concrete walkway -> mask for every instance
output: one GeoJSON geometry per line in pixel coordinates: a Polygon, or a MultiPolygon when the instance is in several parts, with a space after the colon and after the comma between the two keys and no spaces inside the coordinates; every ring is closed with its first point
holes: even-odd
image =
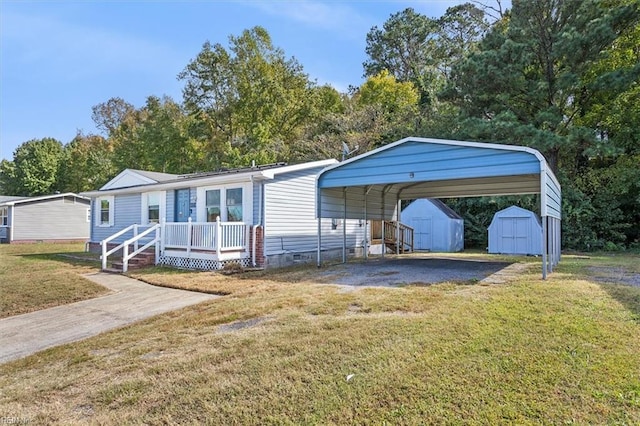
{"type": "Polygon", "coordinates": [[[84,276],[88,279],[110,289],[112,293],[92,299],[16,316],[0,319],[0,363],[6,362],[24,357],[44,349],[79,340],[159,314],[217,298],[220,296],[181,290],[157,287],[118,274],[97,273],[84,276]]]}

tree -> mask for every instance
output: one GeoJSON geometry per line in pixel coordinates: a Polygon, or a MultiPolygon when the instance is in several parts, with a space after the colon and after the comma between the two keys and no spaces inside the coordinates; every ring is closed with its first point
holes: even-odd
{"type": "Polygon", "coordinates": [[[593,63],[603,59],[604,53],[625,29],[637,21],[637,7],[617,3],[610,5],[604,0],[547,0],[521,1],[515,0],[510,15],[495,25],[482,42],[479,49],[454,69],[448,95],[470,119],[467,126],[471,134],[481,138],[494,139],[534,146],[543,152],[553,169],[557,172],[561,155],[572,151],[576,144],[593,143],[595,136],[576,125],[576,120],[595,93],[605,88],[619,94],[631,81],[613,83],[615,71],[602,73],[595,78],[590,77],[589,71],[593,63]]]}
{"type": "Polygon", "coordinates": [[[490,27],[483,11],[471,3],[465,3],[448,8],[443,16],[436,20],[438,25],[437,38],[435,45],[435,65],[444,79],[448,80],[453,66],[465,59],[471,52],[476,50],[476,46],[482,39],[490,27]]]}
{"type": "Polygon", "coordinates": [[[428,104],[432,101],[430,93],[437,79],[435,52],[435,45],[439,27],[437,21],[415,12],[413,8],[408,8],[403,11],[392,15],[383,25],[382,30],[376,26],[371,28],[366,37],[366,52],[370,59],[363,63],[365,77],[370,77],[386,70],[400,82],[412,82],[420,91],[422,104],[428,104]]]}
{"type": "Polygon", "coordinates": [[[370,78],[358,88],[352,89],[350,94],[343,95],[340,104],[320,117],[308,128],[299,150],[297,157],[303,159],[312,159],[332,157],[340,159],[344,143],[353,149],[357,146],[360,153],[373,149],[392,141],[414,134],[419,113],[418,104],[419,94],[412,82],[399,82],[385,70],[370,78]]]}
{"type": "MultiPolygon", "coordinates": [[[[13,187],[14,195],[31,196],[51,194],[60,189],[58,179],[59,170],[64,157],[64,152],[62,143],[52,138],[42,138],[28,141],[20,145],[14,152],[13,167],[12,175],[10,178],[13,182],[13,187]]],[[[5,168],[10,170],[11,166],[5,163],[5,168]]]]}
{"type": "Polygon", "coordinates": [[[193,128],[195,118],[187,116],[180,105],[167,96],[161,98],[154,96],[148,96],[144,106],[138,109],[132,109],[119,118],[119,124],[111,130],[109,141],[113,144],[113,163],[117,169],[133,168],[170,173],[187,173],[207,167],[203,164],[204,150],[204,144],[189,134],[193,128]]]}
{"type": "Polygon", "coordinates": [[[0,162],[0,195],[14,195],[19,193],[18,186],[16,179],[15,164],[11,161],[4,159],[0,162]]]}
{"type": "Polygon", "coordinates": [[[379,73],[368,78],[366,82],[361,86],[358,94],[357,101],[360,106],[373,105],[379,105],[387,115],[399,114],[406,112],[415,111],[419,100],[419,95],[412,82],[398,82],[386,69],[379,73]]]}
{"type": "Polygon", "coordinates": [[[59,171],[59,179],[61,191],[68,192],[80,192],[98,189],[118,172],[113,163],[113,145],[109,140],[97,135],[85,135],[78,133],[74,139],[64,147],[64,158],[59,171]]]}
{"type": "Polygon", "coordinates": [[[274,47],[267,31],[261,27],[255,27],[237,36],[230,36],[228,50],[219,44],[212,45],[208,42],[204,44],[202,50],[177,77],[186,82],[183,91],[185,106],[188,112],[206,123],[207,138],[211,144],[210,154],[217,165],[247,165],[253,160],[260,162],[270,162],[287,159],[306,124],[314,114],[313,95],[314,84],[310,82],[301,65],[293,58],[287,59],[281,49],[274,47]]]}
{"type": "Polygon", "coordinates": [[[112,135],[128,116],[132,114],[135,109],[133,105],[118,97],[114,97],[103,103],[101,103],[92,107],[92,118],[97,128],[103,131],[108,136],[112,135]]]}

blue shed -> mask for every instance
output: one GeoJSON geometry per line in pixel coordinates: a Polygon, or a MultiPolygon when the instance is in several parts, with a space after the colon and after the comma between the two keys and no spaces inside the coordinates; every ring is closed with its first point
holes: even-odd
{"type": "Polygon", "coordinates": [[[413,228],[414,232],[414,250],[427,250],[435,252],[458,252],[464,249],[464,219],[439,199],[416,199],[401,212],[401,222],[406,224],[413,228]]]}
{"type": "Polygon", "coordinates": [[[540,221],[534,212],[516,206],[512,206],[495,213],[492,221],[488,229],[488,253],[508,254],[537,255],[542,254],[542,227],[540,221]]]}

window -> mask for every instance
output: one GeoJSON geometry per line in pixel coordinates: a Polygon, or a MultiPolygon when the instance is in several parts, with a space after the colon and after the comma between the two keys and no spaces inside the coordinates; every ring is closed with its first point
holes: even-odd
{"type": "Polygon", "coordinates": [[[151,193],[148,197],[148,223],[159,223],[160,217],[160,195],[157,193],[151,193]]]}
{"type": "Polygon", "coordinates": [[[114,220],[114,200],[113,196],[107,196],[103,197],[99,197],[96,201],[96,206],[97,214],[95,215],[96,221],[96,226],[113,226],[114,220]]]}
{"type": "Polygon", "coordinates": [[[155,191],[157,192],[142,193],[142,211],[141,224],[150,224],[159,223],[164,214],[164,201],[167,194],[163,191],[155,191]]]}
{"type": "Polygon", "coordinates": [[[0,207],[0,226],[7,226],[8,224],[8,207],[0,207]]]}
{"type": "Polygon", "coordinates": [[[232,222],[241,222],[243,219],[243,211],[242,188],[235,188],[231,189],[227,189],[226,192],[227,219],[227,221],[232,222]]]}
{"type": "Polygon", "coordinates": [[[196,203],[197,221],[202,222],[214,222],[219,219],[222,222],[250,222],[252,219],[252,199],[251,184],[236,184],[230,185],[221,185],[205,187],[201,187],[197,189],[197,198],[196,203]]]}
{"type": "Polygon", "coordinates": [[[219,216],[222,221],[222,219],[220,216],[221,211],[220,206],[220,190],[206,190],[206,222],[215,222],[219,216]]]}
{"type": "Polygon", "coordinates": [[[92,209],[88,208],[86,210],[86,222],[90,222],[91,220],[91,210],[92,209]]]}

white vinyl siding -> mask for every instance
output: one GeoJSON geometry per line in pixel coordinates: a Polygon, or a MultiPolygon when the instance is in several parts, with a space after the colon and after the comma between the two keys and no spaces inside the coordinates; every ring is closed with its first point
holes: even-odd
{"type": "MultiPolygon", "coordinates": [[[[317,221],[315,213],[315,177],[322,168],[317,168],[283,174],[265,184],[265,256],[290,252],[297,253],[315,251],[317,247],[317,221]]],[[[331,219],[322,219],[322,250],[342,248],[343,243],[343,230],[341,224],[333,230],[331,219]]],[[[364,227],[359,226],[358,220],[347,220],[347,249],[362,245],[364,237],[364,227]]]]}
{"type": "Polygon", "coordinates": [[[61,198],[19,204],[14,207],[14,216],[18,217],[13,230],[13,241],[28,240],[44,240],[89,239],[90,224],[86,222],[87,209],[89,205],[89,200],[77,199],[73,202],[66,201],[61,198]]]}

